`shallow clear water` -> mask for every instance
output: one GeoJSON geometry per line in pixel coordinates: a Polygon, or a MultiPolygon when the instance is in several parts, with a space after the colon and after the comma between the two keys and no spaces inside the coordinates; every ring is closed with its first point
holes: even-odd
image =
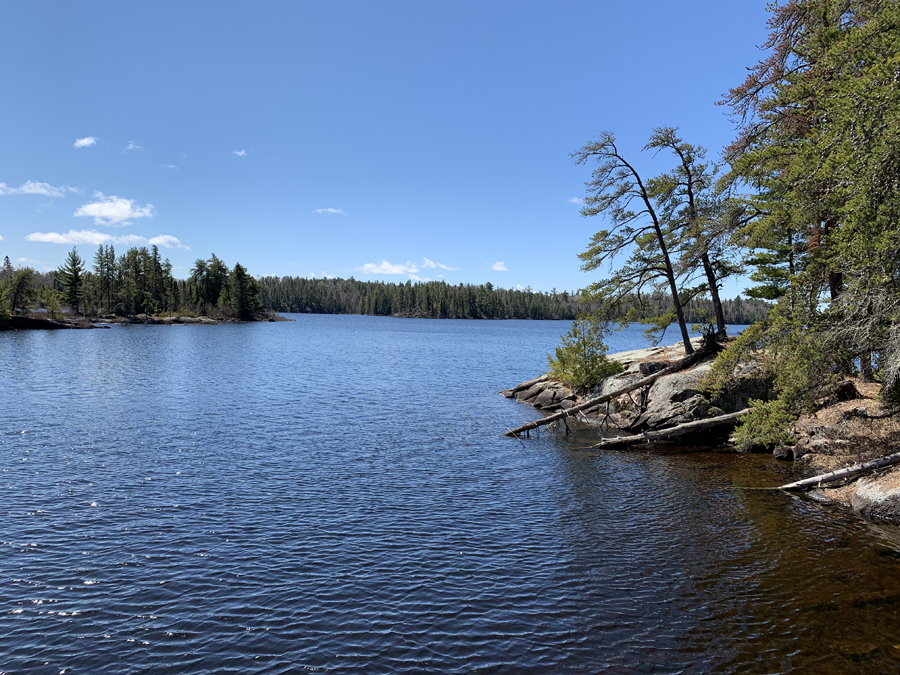
{"type": "MultiPolygon", "coordinates": [[[[780,484],[792,468],[769,457],[673,449],[587,452],[582,439],[533,438],[520,443],[501,432],[540,414],[495,392],[540,373],[567,322],[438,321],[345,316],[294,315],[296,322],[210,326],[126,326],[104,331],[0,332],[0,673],[146,673],[436,672],[881,673],[900,665],[900,535],[895,527],[872,524],[835,508],[748,487],[780,484]]],[[[612,335],[612,350],[645,346],[637,330],[612,335]]]]}

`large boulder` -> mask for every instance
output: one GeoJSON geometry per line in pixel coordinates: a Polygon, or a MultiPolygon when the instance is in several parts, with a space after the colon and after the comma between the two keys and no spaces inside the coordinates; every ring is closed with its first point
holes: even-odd
{"type": "Polygon", "coordinates": [[[706,361],[688,370],[673,373],[659,378],[651,386],[647,397],[648,403],[642,415],[633,423],[632,428],[659,429],[723,413],[718,409],[711,414],[709,401],[704,394],[702,383],[712,366],[712,361],[706,361]]]}
{"type": "Polygon", "coordinates": [[[880,476],[859,479],[856,485],[856,491],[851,500],[850,504],[853,509],[870,518],[883,519],[889,519],[897,522],[900,518],[900,469],[893,468],[880,476]]]}
{"type": "Polygon", "coordinates": [[[769,383],[764,379],[761,367],[755,364],[742,364],[735,369],[735,378],[722,393],[718,395],[712,400],[712,404],[728,412],[735,412],[748,408],[750,399],[768,401],[772,393],[769,383]]]}
{"type": "Polygon", "coordinates": [[[542,382],[533,385],[527,389],[516,392],[515,399],[518,401],[528,402],[544,391],[544,383],[542,382]]]}
{"type": "MultiPolygon", "coordinates": [[[[624,415],[623,419],[630,420],[629,428],[633,430],[652,430],[665,428],[692,421],[717,416],[747,408],[749,399],[767,400],[769,392],[768,386],[755,369],[745,369],[726,391],[711,400],[705,390],[704,382],[714,362],[710,359],[688,369],[660,377],[647,389],[634,391],[613,401],[611,411],[624,415]]],[[[594,395],[606,395],[660,370],[670,364],[666,362],[631,362],[624,373],[607,378],[593,390],[594,395]]]]}
{"type": "Polygon", "coordinates": [[[575,397],[574,392],[564,385],[554,382],[547,385],[545,389],[532,400],[530,402],[535,408],[545,410],[554,410],[560,408],[562,400],[569,400],[574,401],[575,397]]]}

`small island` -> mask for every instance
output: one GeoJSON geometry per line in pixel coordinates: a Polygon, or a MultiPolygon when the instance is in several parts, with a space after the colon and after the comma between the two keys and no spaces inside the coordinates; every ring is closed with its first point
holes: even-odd
{"type": "Polygon", "coordinates": [[[114,247],[100,245],[95,255],[93,269],[89,271],[75,247],[69,253],[65,262],[58,270],[42,274],[29,267],[14,268],[6,256],[0,274],[0,330],[47,330],[96,328],[98,324],[196,324],[213,325],[229,321],[272,321],[287,320],[259,304],[259,284],[239,262],[230,268],[214,254],[208,260],[197,259],[187,280],[174,279],[169,259],[162,260],[157,246],[129,248],[125,254],[117,257],[114,247]]]}

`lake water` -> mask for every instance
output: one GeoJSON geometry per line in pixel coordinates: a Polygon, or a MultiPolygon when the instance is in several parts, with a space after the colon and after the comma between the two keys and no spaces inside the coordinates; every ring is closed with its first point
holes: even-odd
{"type": "MultiPolygon", "coordinates": [[[[568,322],[439,321],[349,316],[294,315],[295,322],[206,326],[118,326],[106,331],[0,332],[0,673],[452,673],[883,673],[900,667],[900,531],[803,498],[744,487],[781,484],[792,468],[771,458],[683,448],[587,451],[579,438],[508,439],[501,432],[540,414],[495,392],[539,374],[568,322]]],[[[638,329],[612,335],[612,350],[645,346],[638,329]]]]}

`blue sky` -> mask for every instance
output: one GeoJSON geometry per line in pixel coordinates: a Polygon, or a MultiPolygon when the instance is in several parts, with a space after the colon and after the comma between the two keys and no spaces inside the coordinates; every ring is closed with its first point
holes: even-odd
{"type": "MultiPolygon", "coordinates": [[[[573,165],[567,156],[604,129],[616,132],[621,148],[648,174],[666,166],[640,150],[654,126],[675,125],[687,141],[707,146],[714,157],[733,136],[733,125],[715,101],[757,61],[766,32],[764,0],[585,2],[333,2],[83,2],[23,2],[6,4],[0,30],[0,148],[0,254],[42,270],[59,266],[74,242],[85,257],[92,256],[98,242],[114,243],[121,253],[131,244],[157,243],[183,278],[196,258],[214,253],[228,263],[241,262],[255,275],[323,275],[403,281],[410,277],[548,290],[581,288],[600,276],[580,271],[577,254],[604,222],[577,213],[590,169],[573,165]]],[[[740,289],[734,282],[724,289],[729,298],[740,289]]]]}

